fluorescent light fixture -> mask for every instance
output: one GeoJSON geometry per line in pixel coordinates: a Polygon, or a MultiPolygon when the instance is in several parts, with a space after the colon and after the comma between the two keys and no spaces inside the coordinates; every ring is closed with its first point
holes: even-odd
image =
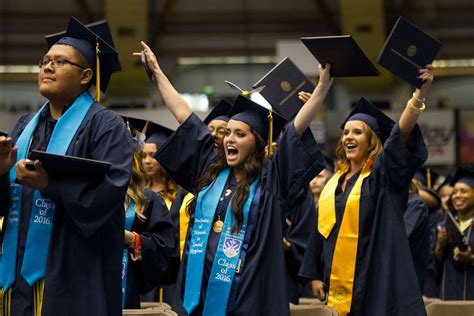
{"type": "Polygon", "coordinates": [[[204,65],[227,64],[267,64],[276,63],[277,61],[275,56],[218,56],[214,57],[182,57],[178,58],[178,65],[204,65]]]}
{"type": "Polygon", "coordinates": [[[35,74],[39,73],[39,67],[36,65],[0,65],[0,73],[3,74],[35,74]]]}
{"type": "Polygon", "coordinates": [[[434,68],[451,68],[470,67],[474,67],[474,59],[451,59],[447,60],[434,60],[432,64],[434,68]]]}

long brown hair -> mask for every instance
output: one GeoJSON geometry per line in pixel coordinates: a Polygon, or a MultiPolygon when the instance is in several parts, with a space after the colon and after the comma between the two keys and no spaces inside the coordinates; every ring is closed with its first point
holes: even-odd
{"type": "MultiPolygon", "coordinates": [[[[244,177],[238,185],[237,190],[232,200],[232,209],[236,222],[231,228],[231,232],[234,233],[240,230],[242,226],[244,218],[243,215],[243,206],[249,194],[251,184],[260,173],[266,161],[265,156],[265,142],[260,135],[255,132],[253,128],[250,128],[251,132],[254,136],[255,141],[254,146],[250,154],[243,163],[244,177]]],[[[227,167],[227,162],[224,150],[223,143],[218,146],[218,151],[216,157],[209,165],[198,181],[197,188],[192,201],[187,208],[188,217],[194,213],[197,196],[201,189],[210,184],[214,181],[222,170],[227,167]]]]}
{"type": "MultiPolygon", "coordinates": [[[[368,139],[369,146],[368,147],[368,152],[367,159],[374,161],[376,157],[380,154],[383,149],[383,145],[380,139],[372,130],[366,123],[361,121],[362,122],[363,130],[368,139]]],[[[336,158],[337,160],[335,166],[335,171],[338,172],[340,171],[343,172],[350,170],[350,162],[347,158],[342,140],[344,135],[342,135],[339,140],[336,150],[336,158]]]]}
{"type": "Polygon", "coordinates": [[[136,214],[140,220],[145,221],[146,217],[145,218],[144,212],[146,204],[146,199],[144,193],[143,193],[146,186],[146,182],[147,176],[143,169],[141,162],[141,155],[142,155],[140,151],[134,151],[134,159],[132,163],[132,172],[131,177],[127,191],[125,199],[125,205],[127,209],[133,199],[135,205],[135,210],[136,214]]]}

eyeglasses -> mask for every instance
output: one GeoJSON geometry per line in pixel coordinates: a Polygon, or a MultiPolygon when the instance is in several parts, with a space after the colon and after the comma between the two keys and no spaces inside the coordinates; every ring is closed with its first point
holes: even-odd
{"type": "Polygon", "coordinates": [[[61,68],[66,64],[70,64],[74,66],[78,67],[82,69],[87,69],[87,68],[75,63],[69,61],[65,59],[41,59],[38,64],[38,65],[41,70],[44,66],[45,68],[51,61],[51,66],[55,68],[61,68]]]}

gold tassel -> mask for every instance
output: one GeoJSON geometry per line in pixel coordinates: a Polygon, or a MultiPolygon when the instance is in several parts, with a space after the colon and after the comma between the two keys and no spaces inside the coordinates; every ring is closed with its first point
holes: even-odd
{"type": "Polygon", "coordinates": [[[44,283],[44,279],[42,279],[35,283],[33,287],[34,301],[34,316],[41,316],[42,310],[43,297],[44,293],[44,288],[45,284],[44,283]]]}
{"type": "Polygon", "coordinates": [[[250,92],[245,90],[243,91],[242,92],[242,96],[249,98],[250,96],[250,92]]]}
{"type": "Polygon", "coordinates": [[[159,301],[162,305],[163,301],[163,288],[160,288],[159,293],[159,301]]]}
{"type": "Polygon", "coordinates": [[[430,168],[427,168],[427,184],[428,188],[431,188],[431,175],[430,168]]]}
{"type": "Polygon", "coordinates": [[[269,141],[268,139],[269,145],[269,155],[270,157],[273,153],[273,120],[272,111],[270,108],[269,113],[269,117],[268,115],[269,121],[269,141]]]}
{"type": "Polygon", "coordinates": [[[3,288],[0,288],[0,316],[4,316],[5,305],[4,300],[5,302],[5,297],[3,288]]]}
{"type": "Polygon", "coordinates": [[[100,102],[101,95],[100,84],[100,60],[99,56],[100,52],[99,46],[99,42],[97,40],[96,47],[96,84],[95,82],[96,88],[96,96],[95,100],[96,102],[100,102]]]}
{"type": "Polygon", "coordinates": [[[10,316],[11,314],[11,289],[4,291],[3,288],[0,288],[0,316],[10,316]]]}

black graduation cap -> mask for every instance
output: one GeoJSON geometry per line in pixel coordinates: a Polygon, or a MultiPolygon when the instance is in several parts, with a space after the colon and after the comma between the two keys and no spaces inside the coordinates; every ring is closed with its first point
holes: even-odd
{"type": "Polygon", "coordinates": [[[269,124],[270,112],[271,112],[273,122],[272,124],[273,128],[272,135],[272,143],[276,140],[286,123],[286,119],[277,113],[266,108],[250,100],[249,98],[239,95],[235,101],[228,115],[231,120],[235,120],[243,122],[249,125],[268,143],[270,126],[269,124]]]}
{"type": "Polygon", "coordinates": [[[76,178],[99,179],[104,177],[106,173],[110,168],[112,164],[108,162],[64,155],[59,155],[36,150],[32,150],[28,155],[28,159],[33,160],[40,160],[44,169],[47,171],[50,176],[61,178],[76,178]]]}
{"type": "Polygon", "coordinates": [[[3,136],[8,137],[8,134],[2,131],[0,131],[0,136],[3,136]]]}
{"type": "Polygon", "coordinates": [[[399,17],[381,51],[376,61],[385,68],[403,80],[414,86],[419,88],[422,84],[422,80],[418,78],[419,75],[418,70],[432,63],[441,48],[442,44],[419,28],[401,17],[399,17]]]}
{"type": "Polygon", "coordinates": [[[288,119],[293,119],[301,108],[303,104],[299,98],[298,91],[314,92],[315,86],[293,62],[289,57],[286,57],[281,61],[253,85],[254,88],[260,87],[264,87],[260,93],[272,106],[277,111],[283,116],[288,119]]]}
{"type": "Polygon", "coordinates": [[[325,170],[326,168],[329,172],[334,173],[334,159],[327,155],[328,154],[323,153],[323,155],[325,162],[325,170]]]}
{"type": "MultiPolygon", "coordinates": [[[[84,25],[74,17],[71,17],[68,24],[66,31],[45,36],[49,47],[58,44],[70,45],[78,50],[85,58],[94,72],[92,80],[96,86],[99,85],[101,91],[105,92],[107,88],[112,73],[121,70],[118,54],[114,46],[111,33],[107,21],[103,20],[90,24],[84,25]],[[99,51],[99,69],[97,69],[96,60],[96,50],[97,42],[99,51]],[[96,75],[100,70],[100,75],[98,79],[96,75]]],[[[100,99],[100,91],[95,98],[100,99]]]]}
{"type": "Polygon", "coordinates": [[[389,137],[392,129],[395,124],[395,122],[386,115],[374,105],[364,97],[360,97],[355,106],[341,126],[341,129],[344,129],[345,124],[349,121],[358,120],[362,121],[367,124],[380,139],[383,144],[388,137],[389,137]]]}
{"type": "Polygon", "coordinates": [[[452,186],[459,182],[464,183],[474,188],[474,167],[470,166],[465,166],[467,167],[459,167],[457,168],[452,180],[451,183],[452,186]]]}
{"type": "Polygon", "coordinates": [[[378,76],[381,74],[350,35],[345,35],[341,36],[306,37],[301,38],[302,42],[310,51],[323,67],[327,62],[331,65],[331,70],[330,72],[332,77],[348,77],[371,76],[378,76]]]}
{"type": "Polygon", "coordinates": [[[440,183],[437,188],[437,191],[440,192],[443,187],[447,185],[451,185],[452,179],[453,181],[453,176],[450,174],[448,174],[443,181],[443,182],[440,183]]]}
{"type": "Polygon", "coordinates": [[[232,104],[223,99],[222,99],[213,109],[207,116],[204,120],[203,122],[207,125],[212,121],[216,119],[220,120],[225,121],[227,122],[229,119],[228,114],[231,108],[232,108],[232,104]]]}
{"type": "Polygon", "coordinates": [[[416,172],[414,176],[414,178],[418,180],[425,186],[429,188],[432,188],[436,180],[439,176],[439,174],[431,169],[431,168],[425,166],[421,166],[416,172]]]}
{"type": "Polygon", "coordinates": [[[157,145],[157,146],[161,146],[166,140],[174,131],[173,130],[158,124],[151,121],[133,117],[122,116],[128,127],[132,132],[132,136],[136,136],[137,133],[143,134],[144,139],[142,140],[146,143],[153,143],[157,145]]]}

